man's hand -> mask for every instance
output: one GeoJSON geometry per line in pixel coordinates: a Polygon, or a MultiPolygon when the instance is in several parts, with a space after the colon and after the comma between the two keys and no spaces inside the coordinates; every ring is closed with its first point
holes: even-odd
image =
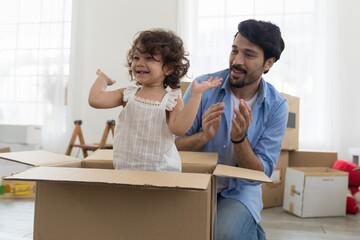
{"type": "Polygon", "coordinates": [[[223,109],[225,108],[225,104],[223,102],[219,102],[219,103],[214,104],[203,114],[202,119],[202,123],[204,136],[207,141],[209,141],[213,138],[214,138],[218,131],[220,127],[221,119],[221,115],[224,113],[223,109]]]}
{"type": "Polygon", "coordinates": [[[230,134],[230,136],[233,141],[238,141],[242,139],[245,135],[246,132],[252,121],[252,110],[245,101],[241,99],[239,104],[239,108],[240,109],[234,108],[234,112],[236,117],[232,120],[232,126],[233,124],[230,134]]]}

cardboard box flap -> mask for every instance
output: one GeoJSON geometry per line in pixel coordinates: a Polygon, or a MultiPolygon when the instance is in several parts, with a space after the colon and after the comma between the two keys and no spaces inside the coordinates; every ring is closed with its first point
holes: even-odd
{"type": "Polygon", "coordinates": [[[203,190],[207,189],[212,175],[206,174],[179,173],[165,172],[137,171],[114,170],[104,169],[69,168],[55,167],[38,167],[36,168],[32,168],[17,174],[5,178],[3,179],[10,180],[44,181],[67,182],[90,183],[102,184],[121,185],[157,188],[171,188],[203,190]]]}
{"type": "MultiPolygon", "coordinates": [[[[182,164],[182,172],[199,173],[212,173],[216,166],[218,159],[218,153],[197,152],[183,151],[179,151],[180,156],[182,164]]],[[[113,168],[113,150],[105,149],[98,149],[89,156],[83,160],[83,166],[87,168],[106,168],[108,169],[113,168]]]]}
{"type": "Polygon", "coordinates": [[[229,166],[220,164],[218,164],[213,174],[217,176],[224,177],[229,177],[234,178],[243,179],[251,181],[264,182],[272,182],[272,181],[264,172],[242,168],[229,166]]]}
{"type": "Polygon", "coordinates": [[[95,151],[90,155],[83,160],[87,161],[108,160],[113,161],[113,150],[111,149],[99,149],[95,151]]]}
{"type": "Polygon", "coordinates": [[[113,160],[113,150],[111,149],[99,149],[95,151],[94,151],[91,155],[85,158],[82,163],[83,163],[83,167],[88,168],[93,168],[110,169],[114,169],[113,160]]]}
{"type": "Polygon", "coordinates": [[[216,153],[201,152],[179,151],[180,159],[181,157],[182,166],[182,170],[183,172],[212,173],[214,170],[216,166],[218,159],[218,154],[216,153]]]}
{"type": "Polygon", "coordinates": [[[179,151],[179,153],[182,163],[200,164],[211,165],[216,165],[218,160],[218,153],[204,152],[197,152],[183,151],[179,151]]]}
{"type": "Polygon", "coordinates": [[[293,169],[300,171],[305,173],[305,176],[347,176],[348,174],[348,172],[346,172],[330,168],[324,167],[293,167],[293,169]]]}
{"type": "Polygon", "coordinates": [[[48,166],[61,164],[65,163],[76,162],[80,162],[81,160],[73,157],[61,154],[51,152],[42,150],[37,150],[35,151],[24,151],[18,152],[0,153],[0,158],[15,162],[17,162],[25,164],[32,166],[48,166]]]}

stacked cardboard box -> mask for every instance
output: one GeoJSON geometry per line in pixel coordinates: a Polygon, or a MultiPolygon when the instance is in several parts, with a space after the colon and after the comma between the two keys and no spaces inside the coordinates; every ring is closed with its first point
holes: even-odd
{"type": "Polygon", "coordinates": [[[288,211],[302,217],[313,216],[340,216],[345,214],[343,202],[345,198],[344,193],[345,176],[331,169],[334,163],[337,159],[337,152],[315,151],[302,151],[298,150],[299,144],[299,98],[282,93],[286,97],[289,109],[288,122],[282,146],[282,150],[274,173],[271,177],[274,183],[267,183],[263,184],[263,200],[264,208],[281,206],[288,211]],[[318,201],[313,201],[314,196],[321,201],[329,197],[334,201],[328,201],[328,204],[322,204],[318,201]],[[295,189],[293,181],[297,176],[299,183],[295,189]],[[323,182],[322,186],[323,190],[318,189],[317,182],[323,182]],[[310,208],[309,202],[305,203],[308,199],[312,199],[313,204],[310,208]],[[323,207],[334,209],[326,212],[323,207]],[[336,186],[331,184],[338,181],[341,182],[336,186]],[[338,197],[334,199],[335,192],[338,192],[338,197]],[[318,179],[312,181],[309,179],[318,179]],[[288,175],[290,170],[290,177],[288,175]]]}
{"type": "Polygon", "coordinates": [[[282,94],[287,100],[288,107],[289,111],[288,117],[288,121],[282,145],[282,150],[276,167],[271,178],[273,181],[273,183],[269,183],[263,184],[262,189],[263,208],[283,206],[284,189],[285,183],[286,169],[289,165],[289,154],[290,152],[298,149],[299,139],[299,99],[300,98],[283,93],[282,94]]]}
{"type": "Polygon", "coordinates": [[[287,151],[281,151],[276,168],[273,173],[271,177],[270,177],[273,182],[271,183],[266,183],[262,184],[262,191],[263,207],[266,208],[278,206],[282,206],[283,204],[283,200],[285,181],[285,173],[289,163],[289,152],[287,151]]]}
{"type": "Polygon", "coordinates": [[[286,98],[287,101],[289,113],[288,114],[288,120],[285,134],[282,145],[282,150],[289,150],[287,151],[296,150],[299,148],[299,114],[300,100],[298,97],[292,96],[284,93],[280,93],[286,98]]]}

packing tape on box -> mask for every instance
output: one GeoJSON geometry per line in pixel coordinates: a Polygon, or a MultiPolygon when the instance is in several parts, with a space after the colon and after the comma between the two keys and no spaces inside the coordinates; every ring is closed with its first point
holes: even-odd
{"type": "Polygon", "coordinates": [[[294,204],[293,203],[289,203],[289,211],[290,213],[294,213],[294,204]]]}
{"type": "Polygon", "coordinates": [[[295,194],[300,196],[300,192],[298,191],[296,191],[296,189],[295,185],[291,185],[291,187],[290,196],[295,197],[295,194]]]}
{"type": "Polygon", "coordinates": [[[294,197],[295,195],[295,185],[291,185],[291,187],[290,196],[294,197]]]}

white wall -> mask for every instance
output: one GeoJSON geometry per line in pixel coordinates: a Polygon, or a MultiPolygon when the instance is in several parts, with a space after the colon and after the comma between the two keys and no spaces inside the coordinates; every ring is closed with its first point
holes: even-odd
{"type": "Polygon", "coordinates": [[[339,48],[338,50],[339,60],[338,92],[339,96],[338,111],[338,116],[339,122],[338,128],[339,134],[339,143],[338,145],[339,159],[344,159],[351,160],[351,157],[348,152],[349,147],[353,147],[360,148],[360,66],[359,68],[360,48],[359,46],[360,42],[360,17],[359,13],[360,5],[360,1],[355,0],[339,1],[338,8],[338,34],[339,48]]]}
{"type": "MultiPolygon", "coordinates": [[[[127,52],[135,34],[139,31],[156,27],[166,28],[176,31],[177,27],[177,14],[178,4],[177,0],[139,0],[135,1],[113,0],[74,0],[73,17],[71,63],[68,104],[68,133],[67,139],[70,139],[74,126],[74,120],[80,119],[83,120],[82,129],[86,143],[92,144],[100,141],[107,120],[112,119],[116,119],[121,109],[120,107],[115,109],[105,110],[94,109],[89,106],[87,101],[89,89],[96,78],[96,71],[99,67],[110,76],[118,81],[114,87],[108,89],[113,89],[127,86],[129,83],[127,68],[124,66],[127,52]]],[[[112,141],[111,134],[108,140],[112,141]]]]}

